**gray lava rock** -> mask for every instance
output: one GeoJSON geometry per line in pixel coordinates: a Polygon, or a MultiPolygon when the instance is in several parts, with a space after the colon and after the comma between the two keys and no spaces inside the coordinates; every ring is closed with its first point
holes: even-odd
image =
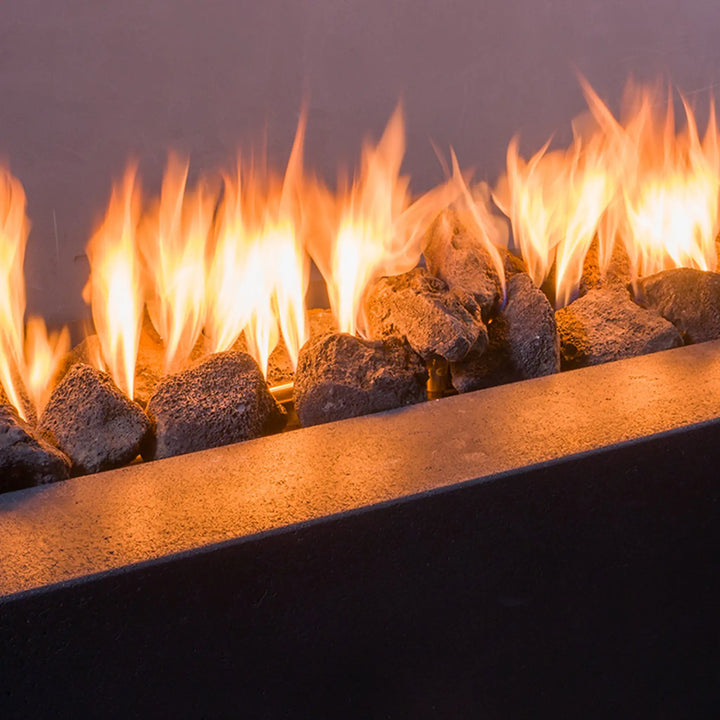
{"type": "Polygon", "coordinates": [[[427,361],[434,356],[440,356],[450,361],[462,360],[478,341],[487,343],[487,333],[481,317],[481,310],[471,294],[460,288],[449,289],[445,282],[431,275],[424,268],[415,268],[409,272],[391,277],[383,277],[375,284],[368,297],[367,310],[370,332],[374,338],[404,337],[415,352],[427,361]]]}
{"type": "Polygon", "coordinates": [[[295,405],[301,425],[308,426],[388,410],[426,400],[427,371],[420,357],[414,353],[406,343],[398,338],[370,342],[344,333],[336,333],[308,342],[301,351],[295,379],[295,405]]]}
{"type": "Polygon", "coordinates": [[[76,364],[56,387],[40,420],[38,429],[44,438],[60,449],[71,459],[73,475],[98,472],[122,466],[132,461],[137,455],[150,430],[150,422],[138,405],[127,398],[116,386],[108,374],[84,364],[76,364]]]}
{"type": "Polygon", "coordinates": [[[20,419],[15,410],[10,405],[0,405],[0,493],[54,482],[67,479],[70,473],[70,460],[62,453],[41,438],[35,435],[27,423],[20,419]]]}
{"type": "Polygon", "coordinates": [[[561,364],[563,369],[572,369],[660,351],[682,345],[682,337],[676,328],[655,311],[644,309],[635,304],[624,290],[607,289],[594,289],[555,313],[561,344],[561,364]]]}
{"type": "Polygon", "coordinates": [[[644,306],[655,310],[679,330],[687,343],[697,343],[720,338],[720,274],[693,269],[683,268],[664,271],[638,280],[638,301],[644,306]]]}
{"type": "Polygon", "coordinates": [[[553,311],[546,297],[532,282],[528,274],[519,273],[508,280],[506,305],[488,324],[489,343],[486,351],[476,345],[464,360],[450,365],[452,384],[458,392],[467,392],[509,382],[543,376],[558,372],[560,367],[559,340],[553,311]]]}
{"type": "Polygon", "coordinates": [[[492,315],[502,300],[502,283],[491,257],[481,240],[473,235],[464,225],[454,209],[446,209],[433,222],[426,233],[423,243],[423,251],[429,272],[445,281],[452,288],[461,288],[473,294],[485,317],[492,315]]]}
{"type": "Polygon", "coordinates": [[[211,356],[195,367],[167,377],[160,382],[149,402],[147,411],[154,427],[154,437],[143,450],[143,456],[149,459],[163,458],[243,441],[281,430],[285,422],[285,414],[269,392],[264,378],[257,364],[250,355],[241,352],[229,351],[211,356]]]}

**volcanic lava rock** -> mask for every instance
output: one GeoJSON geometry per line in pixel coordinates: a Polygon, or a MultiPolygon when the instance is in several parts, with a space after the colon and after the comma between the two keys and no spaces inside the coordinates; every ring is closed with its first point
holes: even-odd
{"type": "Polygon", "coordinates": [[[507,285],[507,301],[505,307],[492,318],[488,325],[489,342],[486,349],[476,345],[463,360],[450,365],[452,384],[458,392],[467,392],[509,382],[548,375],[559,371],[560,366],[559,343],[554,313],[546,297],[532,282],[528,274],[520,273],[510,278],[507,285]]]}
{"type": "Polygon", "coordinates": [[[70,461],[64,454],[36,435],[10,405],[0,405],[0,493],[68,479],[70,472],[70,461]]]}
{"type": "Polygon", "coordinates": [[[555,314],[561,343],[561,367],[565,369],[594,365],[629,357],[651,353],[683,345],[682,337],[676,328],[656,312],[642,308],[635,304],[625,290],[615,290],[606,288],[592,290],[555,314]]]}
{"type": "Polygon", "coordinates": [[[396,337],[385,340],[368,341],[343,333],[336,333],[308,342],[301,350],[295,380],[295,405],[301,425],[308,426],[373,413],[421,402],[427,399],[426,391],[427,371],[420,357],[413,352],[406,342],[396,337]]]}
{"type": "Polygon", "coordinates": [[[71,459],[73,475],[98,472],[122,466],[132,461],[137,455],[150,430],[150,422],[138,405],[127,398],[116,386],[108,374],[84,364],[76,364],[55,388],[40,420],[38,429],[44,438],[62,451],[71,459]]]}
{"type": "Polygon", "coordinates": [[[449,289],[445,282],[433,276],[422,268],[415,268],[409,272],[391,277],[383,277],[375,284],[368,297],[367,310],[370,331],[374,338],[385,338],[395,336],[406,338],[413,350],[426,360],[434,356],[440,356],[450,361],[462,360],[473,346],[479,343],[487,345],[487,332],[482,321],[480,308],[471,294],[460,288],[449,289]]]}
{"type": "Polygon", "coordinates": [[[664,271],[638,280],[638,301],[644,306],[655,310],[679,330],[687,343],[697,343],[720,338],[720,274],[693,269],[682,268],[664,271]]]}
{"type": "Polygon", "coordinates": [[[161,381],[150,400],[147,411],[154,428],[154,436],[143,451],[143,456],[149,459],[162,458],[247,440],[282,429],[286,415],[269,392],[264,378],[257,364],[250,355],[241,352],[229,351],[211,356],[193,368],[168,376],[161,381]]]}
{"type": "Polygon", "coordinates": [[[423,243],[423,251],[429,272],[445,281],[450,288],[461,288],[473,294],[483,313],[483,317],[489,317],[497,308],[502,297],[502,282],[490,253],[486,248],[482,240],[471,233],[462,222],[457,212],[452,209],[445,209],[433,222],[426,233],[423,243]]]}

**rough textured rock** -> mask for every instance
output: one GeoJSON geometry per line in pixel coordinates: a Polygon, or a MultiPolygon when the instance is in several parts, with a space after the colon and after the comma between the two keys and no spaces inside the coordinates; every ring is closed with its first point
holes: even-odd
{"type": "Polygon", "coordinates": [[[527,274],[519,273],[508,280],[506,305],[488,324],[489,343],[485,352],[481,347],[475,346],[463,361],[451,364],[452,384],[458,392],[466,392],[509,382],[552,374],[560,369],[559,342],[554,313],[546,297],[533,283],[527,274]]]}
{"type": "Polygon", "coordinates": [[[307,426],[378,412],[420,402],[426,399],[427,371],[420,357],[414,353],[406,343],[398,338],[376,341],[366,341],[347,334],[336,333],[308,342],[301,351],[295,381],[295,405],[301,424],[307,426]]]}
{"type": "Polygon", "coordinates": [[[557,311],[556,316],[561,345],[561,363],[563,370],[602,363],[672,348],[682,345],[682,337],[676,328],[656,312],[642,308],[635,304],[624,290],[592,289],[566,307],[557,311]]]}
{"type": "Polygon", "coordinates": [[[93,473],[122,466],[130,462],[138,455],[141,444],[145,441],[150,429],[149,421],[139,406],[127,398],[115,385],[109,375],[84,364],[76,364],[54,390],[40,420],[38,429],[44,438],[64,452],[72,460],[72,474],[93,473]]]}
{"type": "Polygon", "coordinates": [[[147,411],[154,428],[154,435],[143,451],[143,456],[150,459],[167,457],[243,441],[282,429],[285,421],[284,412],[269,393],[265,380],[256,362],[246,353],[230,351],[210,356],[195,367],[164,378],[157,387],[148,405],[147,411]]]}
{"type": "Polygon", "coordinates": [[[61,452],[34,434],[30,427],[20,418],[10,405],[0,405],[0,493],[63,480],[69,477],[70,469],[70,460],[61,452]]]}
{"type": "Polygon", "coordinates": [[[498,307],[502,299],[502,282],[491,256],[480,239],[474,236],[464,225],[454,209],[446,209],[433,222],[426,233],[423,243],[423,251],[429,272],[445,281],[452,288],[461,288],[473,294],[482,311],[485,318],[491,316],[498,307]]]}
{"type": "Polygon", "coordinates": [[[685,268],[664,271],[638,281],[637,300],[645,307],[654,309],[678,329],[687,343],[697,343],[720,338],[720,274],[685,268]]]}
{"type": "Polygon", "coordinates": [[[413,350],[426,360],[434,356],[439,356],[451,361],[462,360],[473,346],[484,341],[487,345],[487,333],[481,317],[481,310],[471,294],[460,288],[449,289],[444,281],[433,276],[422,268],[416,268],[408,272],[397,276],[381,278],[372,288],[367,301],[367,313],[370,332],[374,338],[385,338],[395,336],[406,338],[413,350]]]}

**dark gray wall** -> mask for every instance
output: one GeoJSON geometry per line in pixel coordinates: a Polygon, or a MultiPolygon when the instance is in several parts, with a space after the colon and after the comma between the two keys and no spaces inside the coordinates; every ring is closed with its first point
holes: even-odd
{"type": "Polygon", "coordinates": [[[26,188],[33,227],[26,262],[30,310],[43,312],[50,320],[76,318],[86,312],[79,294],[88,269],[79,255],[107,200],[111,179],[120,174],[129,155],[138,156],[146,186],[156,186],[168,147],[189,152],[197,170],[229,163],[237,148],[266,140],[271,161],[283,163],[289,150],[303,93],[310,95],[307,163],[332,180],[339,164],[352,167],[365,133],[379,134],[398,97],[404,97],[408,126],[407,168],[418,191],[443,177],[428,140],[455,147],[464,166],[475,165],[479,176],[494,179],[501,168],[508,139],[520,130],[526,150],[533,149],[555,130],[567,134],[569,119],[584,107],[573,67],[583,71],[602,95],[616,104],[628,73],[645,80],[663,75],[703,101],[720,76],[720,15],[714,0],[410,0],[121,0],[3,0],[0,16],[0,150],[26,188]]]}

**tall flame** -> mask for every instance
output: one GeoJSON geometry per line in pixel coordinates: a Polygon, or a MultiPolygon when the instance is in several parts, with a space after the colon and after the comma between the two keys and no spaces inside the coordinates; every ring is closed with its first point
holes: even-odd
{"type": "Polygon", "coordinates": [[[118,387],[129,397],[133,397],[135,370],[143,310],[143,288],[140,262],[136,239],[140,210],[140,194],[136,181],[135,168],[126,171],[123,183],[114,186],[104,220],[88,244],[87,253],[90,264],[90,277],[85,296],[91,305],[92,317],[99,340],[103,360],[118,387]]]}
{"type": "Polygon", "coordinates": [[[569,302],[580,281],[584,257],[600,226],[600,221],[612,200],[615,190],[614,174],[605,165],[607,144],[600,134],[585,140],[576,130],[572,144],[567,151],[548,152],[548,142],[527,162],[519,155],[517,138],[512,139],[507,152],[507,175],[501,181],[494,195],[496,203],[510,219],[515,239],[528,266],[528,270],[534,282],[539,286],[546,279],[554,262],[556,263],[555,288],[556,304],[561,307],[569,302]]]}
{"type": "Polygon", "coordinates": [[[52,381],[63,357],[70,348],[70,340],[67,328],[55,333],[48,334],[44,321],[36,317],[29,318],[25,332],[22,327],[25,310],[25,284],[23,272],[24,256],[29,225],[25,212],[25,194],[19,181],[2,168],[0,172],[0,383],[8,399],[23,419],[27,419],[28,398],[37,416],[42,412],[52,389],[52,381]]]}
{"type": "Polygon", "coordinates": [[[300,121],[283,183],[265,175],[251,166],[243,173],[239,162],[237,177],[225,176],[223,198],[218,213],[213,251],[208,270],[205,326],[213,352],[229,349],[244,330],[249,350],[266,374],[269,355],[282,335],[290,358],[295,367],[300,348],[307,338],[309,331],[304,301],[309,279],[309,262],[303,247],[299,199],[302,188],[302,149],[304,137],[305,119],[303,114],[300,121]]]}
{"type": "Polygon", "coordinates": [[[714,106],[711,101],[707,129],[701,141],[694,114],[684,98],[686,129],[676,132],[671,96],[667,101],[664,115],[656,109],[664,105],[655,91],[630,85],[627,94],[629,110],[624,124],[617,120],[584,79],[580,79],[594,121],[581,132],[581,123],[574,124],[573,144],[565,151],[548,152],[548,143],[526,162],[519,154],[517,138],[510,143],[507,154],[507,170],[493,197],[510,219],[514,235],[536,284],[541,284],[555,264],[556,301],[560,307],[571,300],[581,280],[583,260],[593,239],[597,237],[601,272],[607,270],[618,237],[623,241],[630,259],[632,279],[673,267],[716,268],[717,260],[715,240],[718,229],[718,204],[720,185],[720,144],[714,106]]]}
{"type": "MultiPolygon", "coordinates": [[[[360,174],[347,192],[341,193],[334,208],[326,207],[324,213],[339,218],[330,230],[330,236],[310,238],[309,251],[326,280],[331,305],[341,332],[364,335],[367,329],[364,314],[364,300],[371,282],[380,276],[400,274],[414,268],[421,255],[421,237],[429,222],[452,198],[452,190],[447,182],[412,202],[408,189],[409,179],[399,174],[405,150],[404,122],[402,110],[399,105],[391,117],[377,146],[366,142],[362,151],[360,174]]],[[[331,203],[329,193],[323,195],[331,203]]]]}
{"type": "Polygon", "coordinates": [[[192,351],[201,333],[204,319],[207,244],[216,201],[202,182],[191,193],[186,190],[188,162],[171,155],[164,177],[159,201],[142,222],[138,241],[146,272],[145,282],[148,313],[165,346],[165,371],[172,371],[180,368],[192,351]]]}
{"type": "Polygon", "coordinates": [[[621,230],[635,277],[674,267],[693,267],[705,270],[715,269],[717,262],[715,240],[718,229],[718,205],[720,185],[720,137],[717,125],[714,102],[710,101],[709,116],[705,134],[701,142],[693,111],[682,97],[687,126],[677,133],[671,95],[664,104],[656,90],[629,86],[626,103],[629,107],[625,124],[619,123],[585,80],[581,78],[584,92],[593,115],[612,145],[612,161],[623,179],[621,200],[613,208],[615,223],[621,230]],[[660,109],[666,103],[664,116],[660,109]]]}
{"type": "Polygon", "coordinates": [[[25,211],[25,196],[21,183],[6,170],[3,167],[0,171],[0,381],[8,399],[22,417],[26,417],[22,399],[21,382],[23,364],[23,319],[25,308],[25,286],[23,272],[24,255],[29,226],[25,211]]]}

